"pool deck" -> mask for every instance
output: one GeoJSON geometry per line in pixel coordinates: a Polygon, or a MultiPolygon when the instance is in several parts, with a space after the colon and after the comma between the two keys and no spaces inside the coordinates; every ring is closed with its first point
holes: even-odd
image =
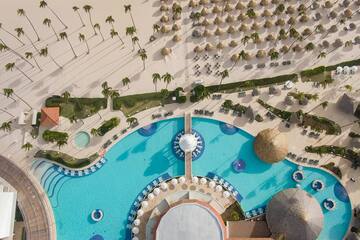
{"type": "Polygon", "coordinates": [[[17,193],[17,201],[24,218],[27,240],[56,240],[56,227],[53,212],[49,201],[46,194],[43,189],[32,176],[27,174],[11,161],[8,159],[0,155],[0,176],[7,181],[10,185],[16,189],[17,193]]]}

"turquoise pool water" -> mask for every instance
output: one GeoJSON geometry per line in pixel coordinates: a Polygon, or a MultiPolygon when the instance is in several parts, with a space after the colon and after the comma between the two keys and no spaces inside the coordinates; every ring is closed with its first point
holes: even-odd
{"type": "MultiPolygon", "coordinates": [[[[57,227],[58,240],[90,239],[98,233],[108,240],[119,239],[125,239],[125,226],[129,209],[138,193],[150,182],[157,177],[165,173],[175,176],[184,174],[184,161],[176,159],[171,148],[171,141],[174,135],[183,128],[183,118],[158,122],[154,133],[149,136],[141,135],[137,131],[130,134],[111,148],[105,156],[108,161],[100,170],[86,177],[71,178],[57,173],[53,168],[49,168],[42,177],[41,181],[48,194],[54,210],[57,227]],[[90,219],[91,210],[99,208],[104,211],[104,219],[98,223],[93,223],[90,219]]],[[[193,162],[193,174],[204,176],[209,172],[213,172],[221,176],[235,186],[243,198],[241,205],[245,211],[266,205],[273,195],[286,188],[295,187],[295,183],[291,177],[297,166],[289,161],[285,161],[271,165],[265,164],[257,158],[252,149],[253,137],[242,130],[227,135],[221,129],[218,121],[198,118],[193,118],[193,128],[201,134],[205,141],[205,150],[199,159],[193,162]],[[246,168],[240,173],[232,172],[231,163],[236,159],[243,159],[246,163],[246,168]]],[[[340,201],[334,193],[334,186],[338,182],[335,177],[321,170],[310,168],[304,168],[305,179],[301,184],[302,188],[312,194],[321,203],[326,198],[333,198],[337,203],[336,211],[323,211],[325,217],[324,228],[319,238],[321,240],[336,239],[342,239],[348,227],[351,216],[351,205],[344,196],[340,198],[345,201],[340,201]],[[315,192],[310,186],[313,179],[323,180],[325,187],[321,192],[315,192]]]]}
{"type": "Polygon", "coordinates": [[[77,147],[82,149],[83,148],[84,148],[89,145],[90,141],[90,136],[87,132],[81,131],[79,132],[75,135],[74,142],[76,146],[77,147]]]}

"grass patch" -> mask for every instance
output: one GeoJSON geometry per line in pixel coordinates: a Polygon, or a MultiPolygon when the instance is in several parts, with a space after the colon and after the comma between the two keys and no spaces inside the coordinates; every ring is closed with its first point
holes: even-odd
{"type": "Polygon", "coordinates": [[[91,116],[95,114],[102,109],[107,109],[107,98],[70,98],[66,101],[63,97],[57,96],[53,96],[45,100],[45,107],[60,107],[60,115],[69,119],[84,119],[91,116]]]}
{"type": "Polygon", "coordinates": [[[237,201],[236,201],[231,205],[229,206],[221,216],[225,224],[226,224],[227,221],[235,221],[244,220],[245,218],[244,213],[241,207],[237,201]]]}
{"type": "Polygon", "coordinates": [[[82,159],[75,158],[65,153],[60,152],[58,151],[46,150],[41,150],[36,153],[34,157],[39,158],[44,158],[52,162],[56,163],[61,164],[69,168],[81,168],[87,166],[97,159],[99,155],[97,153],[93,154],[86,158],[82,158],[82,159]]]}

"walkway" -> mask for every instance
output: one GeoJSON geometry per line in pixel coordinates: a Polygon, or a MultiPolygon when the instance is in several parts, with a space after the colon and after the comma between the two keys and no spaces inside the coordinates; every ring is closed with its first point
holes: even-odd
{"type": "Polygon", "coordinates": [[[52,209],[46,195],[43,191],[40,185],[37,184],[36,180],[33,180],[24,172],[10,160],[0,155],[0,176],[16,189],[18,205],[23,215],[26,229],[26,235],[28,240],[49,240],[56,239],[56,234],[55,223],[52,209]]]}
{"type": "MultiPolygon", "coordinates": [[[[192,177],[192,152],[186,152],[185,155],[185,176],[189,181],[192,177]]],[[[185,113],[184,121],[185,129],[185,134],[191,134],[192,130],[192,125],[191,114],[187,113],[185,113]]]]}

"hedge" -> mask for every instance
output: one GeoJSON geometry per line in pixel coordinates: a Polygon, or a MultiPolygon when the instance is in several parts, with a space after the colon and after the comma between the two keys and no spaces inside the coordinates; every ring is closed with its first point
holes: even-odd
{"type": "Polygon", "coordinates": [[[208,89],[210,93],[219,92],[228,92],[226,91],[233,92],[248,89],[259,87],[263,87],[268,86],[275,84],[282,84],[289,80],[295,82],[299,79],[298,78],[297,74],[290,74],[288,75],[282,75],[274,77],[257,79],[250,80],[238,82],[219,85],[217,85],[207,86],[207,90],[208,89]]]}
{"type": "Polygon", "coordinates": [[[348,61],[333,65],[329,66],[326,67],[326,71],[330,71],[337,70],[335,69],[339,66],[343,67],[346,66],[352,67],[350,66],[356,66],[360,65],[360,59],[354,59],[356,60],[352,60],[348,61]]]}
{"type": "Polygon", "coordinates": [[[326,67],[324,66],[320,66],[318,67],[313,69],[309,69],[301,71],[300,73],[301,77],[309,77],[323,73],[326,71],[326,67]]]}
{"type": "Polygon", "coordinates": [[[49,150],[39,150],[34,156],[34,157],[39,158],[44,158],[55,163],[57,163],[65,166],[69,168],[81,168],[87,166],[97,159],[99,156],[97,153],[93,154],[86,158],[82,158],[82,159],[75,158],[65,153],[49,150]]]}
{"type": "Polygon", "coordinates": [[[65,141],[65,143],[68,139],[68,134],[64,132],[53,131],[49,130],[45,130],[42,136],[45,141],[53,143],[56,142],[61,141],[65,141]]]}
{"type": "Polygon", "coordinates": [[[108,132],[114,128],[119,125],[120,121],[120,119],[116,117],[114,117],[102,123],[102,124],[97,130],[99,136],[103,136],[108,132]]]}

